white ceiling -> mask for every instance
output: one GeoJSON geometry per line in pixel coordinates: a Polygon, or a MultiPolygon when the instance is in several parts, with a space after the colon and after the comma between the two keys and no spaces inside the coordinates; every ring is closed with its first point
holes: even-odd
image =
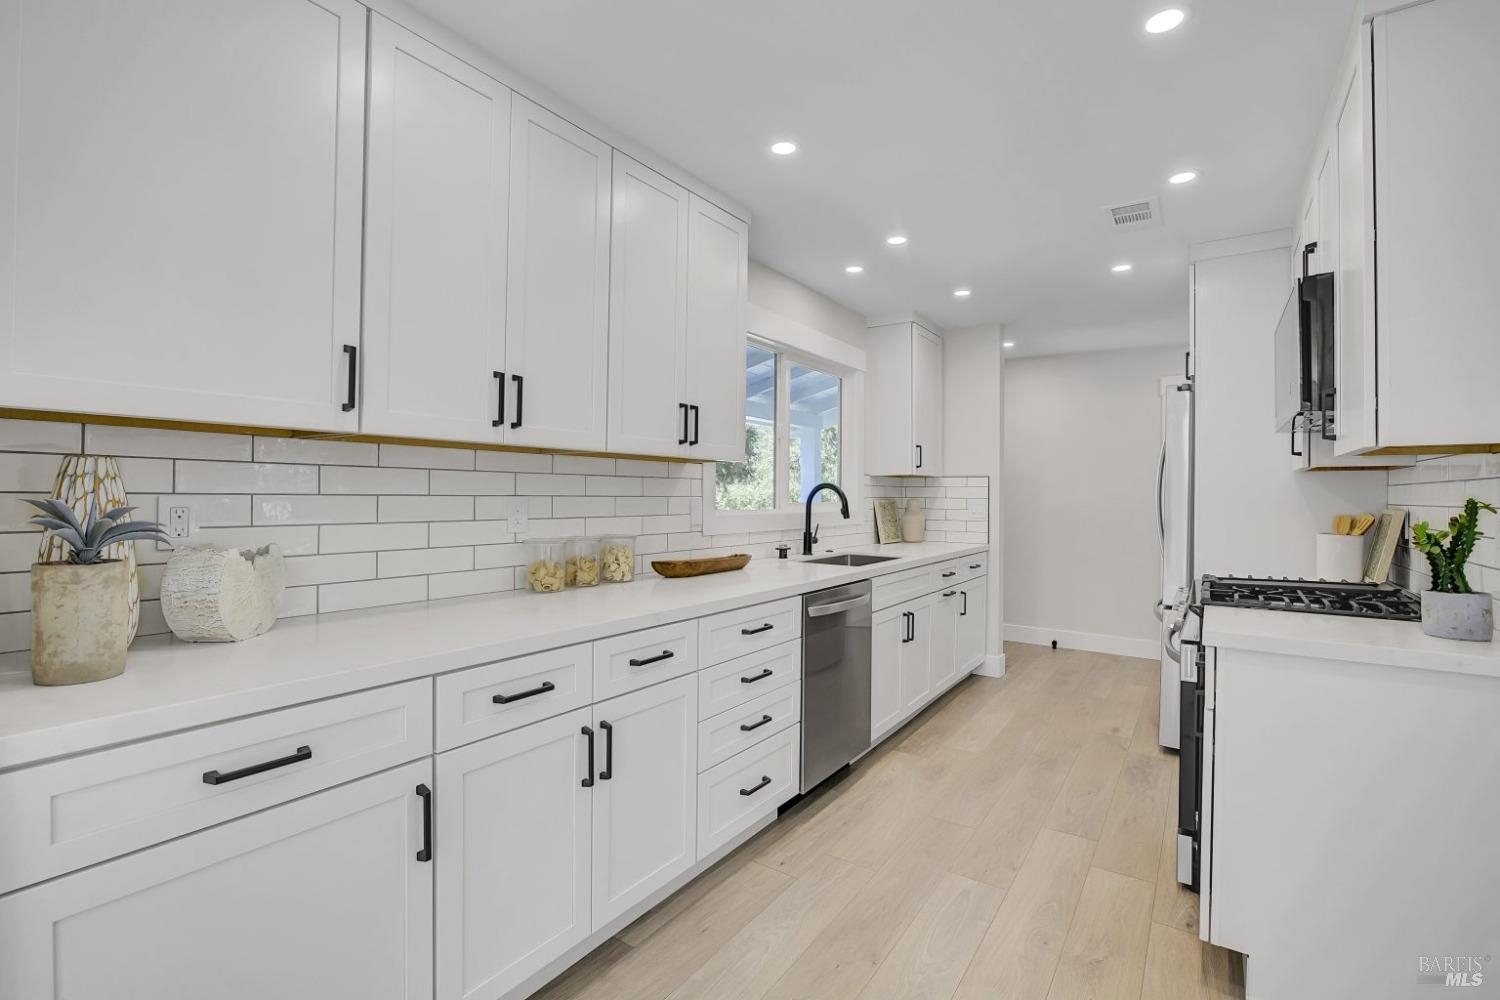
{"type": "Polygon", "coordinates": [[[947,328],[1003,321],[1033,354],[1057,331],[1058,345],[1110,347],[1111,328],[1156,329],[1181,339],[1185,314],[1187,246],[1194,242],[1289,226],[1354,8],[1354,0],[1182,0],[1190,18],[1171,34],[1148,36],[1141,25],[1169,0],[507,0],[410,0],[416,6],[511,66],[747,205],[753,215],[751,256],[871,318],[916,310],[947,328]],[[1111,233],[1103,206],[1159,195],[1165,223],[1159,230],[1111,233]],[[792,157],[773,157],[767,147],[787,137],[801,146],[792,157]],[[1185,168],[1200,172],[1195,183],[1172,188],[1166,176],[1185,168]],[[883,237],[898,230],[911,238],[902,249],[887,248],[883,237]],[[951,297],[958,285],[975,289],[968,301],[951,297]],[[1126,276],[1109,271],[1120,260],[1135,264],[1126,276]],[[866,266],[858,278],[844,275],[850,262],[866,266]]]}

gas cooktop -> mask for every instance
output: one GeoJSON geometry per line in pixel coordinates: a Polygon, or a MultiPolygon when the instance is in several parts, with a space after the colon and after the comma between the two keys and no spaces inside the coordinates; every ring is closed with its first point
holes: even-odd
{"type": "Polygon", "coordinates": [[[1421,616],[1419,599],[1410,592],[1394,586],[1344,582],[1218,577],[1205,575],[1199,583],[1198,596],[1201,605],[1301,612],[1417,622],[1421,616]]]}

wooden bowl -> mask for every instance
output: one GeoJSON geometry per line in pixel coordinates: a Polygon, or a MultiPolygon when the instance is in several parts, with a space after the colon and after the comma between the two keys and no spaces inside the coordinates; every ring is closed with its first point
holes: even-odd
{"type": "Polygon", "coordinates": [[[743,569],[751,559],[750,554],[733,554],[727,556],[682,560],[659,560],[651,563],[653,570],[663,577],[674,578],[694,577],[743,569]]]}

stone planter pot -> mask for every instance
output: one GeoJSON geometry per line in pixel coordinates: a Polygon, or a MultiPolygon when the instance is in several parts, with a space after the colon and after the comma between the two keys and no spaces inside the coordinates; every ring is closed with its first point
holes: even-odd
{"type": "Polygon", "coordinates": [[[1493,615],[1492,596],[1487,593],[1458,594],[1424,591],[1421,598],[1423,631],[1428,635],[1441,638],[1474,641],[1490,641],[1493,636],[1493,615]]]}
{"type": "Polygon", "coordinates": [[[131,631],[130,586],[133,574],[131,567],[124,559],[85,565],[66,563],[34,563],[31,573],[33,624],[32,670],[34,684],[51,686],[91,682],[117,676],[124,670],[131,631]]]}

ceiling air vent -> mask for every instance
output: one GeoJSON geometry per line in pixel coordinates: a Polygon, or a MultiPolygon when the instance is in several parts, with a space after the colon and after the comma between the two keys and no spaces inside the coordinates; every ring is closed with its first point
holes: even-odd
{"type": "Polygon", "coordinates": [[[1160,225],[1161,212],[1157,199],[1153,197],[1147,199],[1115,206],[1108,208],[1113,230],[1120,231],[1154,227],[1160,225]]]}

